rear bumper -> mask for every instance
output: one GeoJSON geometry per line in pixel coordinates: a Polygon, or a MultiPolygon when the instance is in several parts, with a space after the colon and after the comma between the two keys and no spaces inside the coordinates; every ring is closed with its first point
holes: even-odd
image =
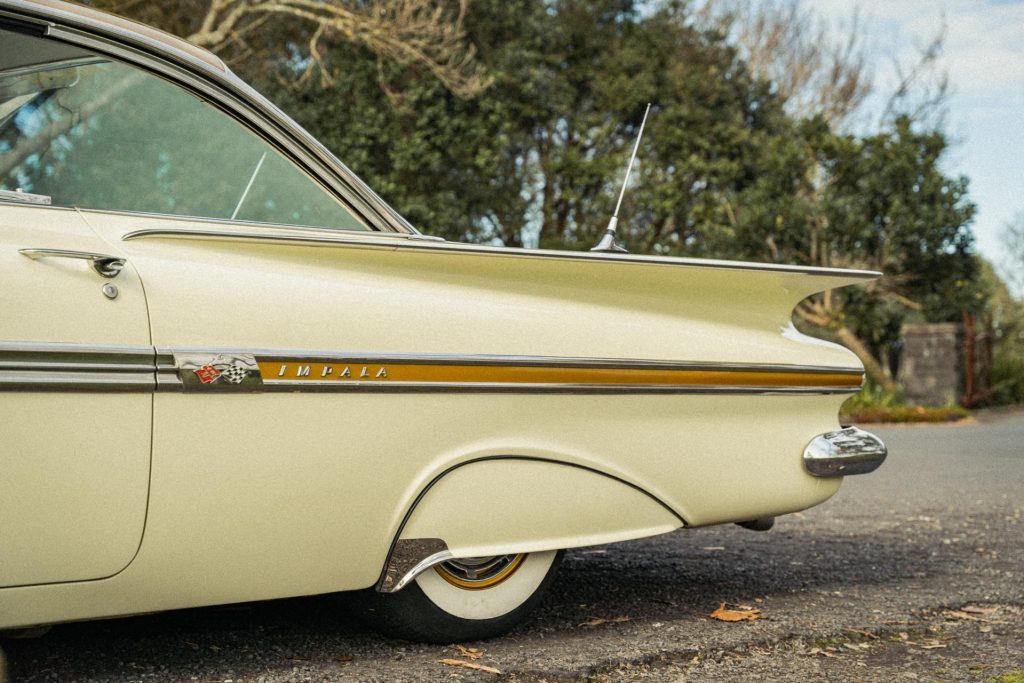
{"type": "Polygon", "coordinates": [[[880,466],[887,456],[887,448],[879,438],[872,434],[854,427],[851,427],[818,435],[805,448],[803,456],[804,467],[811,475],[819,477],[835,477],[872,472],[880,466]]]}

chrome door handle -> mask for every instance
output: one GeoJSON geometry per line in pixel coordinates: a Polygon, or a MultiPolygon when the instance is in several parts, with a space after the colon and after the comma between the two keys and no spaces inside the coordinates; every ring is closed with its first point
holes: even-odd
{"type": "Polygon", "coordinates": [[[105,278],[114,278],[120,273],[126,262],[126,258],[91,252],[58,249],[38,248],[19,249],[19,253],[33,260],[44,258],[67,258],[89,260],[94,271],[105,278]]]}

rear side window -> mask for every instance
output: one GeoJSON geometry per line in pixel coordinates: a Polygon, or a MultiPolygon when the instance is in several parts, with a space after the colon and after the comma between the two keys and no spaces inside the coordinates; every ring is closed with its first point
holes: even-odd
{"type": "Polygon", "coordinates": [[[0,46],[29,45],[19,50],[0,50],[0,189],[47,195],[54,205],[93,209],[132,211],[351,230],[366,230],[350,211],[309,176],[254,133],[219,110],[178,87],[134,67],[83,54],[69,56],[67,49],[46,51],[46,40],[0,30],[0,46]],[[14,60],[14,55],[36,55],[37,63],[23,64],[14,60]]]}

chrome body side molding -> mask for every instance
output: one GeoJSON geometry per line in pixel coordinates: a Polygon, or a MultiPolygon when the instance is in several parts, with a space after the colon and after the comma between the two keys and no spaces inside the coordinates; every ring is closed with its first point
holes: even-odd
{"type": "Polygon", "coordinates": [[[836,477],[849,475],[870,473],[879,467],[887,456],[887,447],[877,436],[854,427],[849,427],[841,430],[825,433],[814,438],[804,450],[803,459],[805,468],[810,474],[820,477],[836,477]]]}
{"type": "Polygon", "coordinates": [[[5,342],[0,343],[0,390],[181,391],[199,393],[296,392],[428,392],[636,394],[647,393],[704,394],[838,394],[858,391],[863,374],[859,368],[731,363],[683,362],[620,359],[525,356],[426,354],[385,354],[174,347],[131,347],[77,344],[5,342]]]}
{"type": "Polygon", "coordinates": [[[113,391],[152,392],[156,387],[154,371],[155,350],[148,346],[124,346],[15,342],[0,342],[0,390],[29,391],[113,391]]]}

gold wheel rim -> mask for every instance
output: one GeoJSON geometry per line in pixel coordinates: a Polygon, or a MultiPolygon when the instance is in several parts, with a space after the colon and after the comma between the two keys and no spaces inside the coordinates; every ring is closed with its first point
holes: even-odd
{"type": "Polygon", "coordinates": [[[437,565],[433,568],[443,579],[452,585],[465,590],[481,590],[491,588],[503,582],[515,573],[526,557],[525,552],[513,555],[507,555],[484,558],[468,558],[464,560],[450,560],[437,565]]]}

